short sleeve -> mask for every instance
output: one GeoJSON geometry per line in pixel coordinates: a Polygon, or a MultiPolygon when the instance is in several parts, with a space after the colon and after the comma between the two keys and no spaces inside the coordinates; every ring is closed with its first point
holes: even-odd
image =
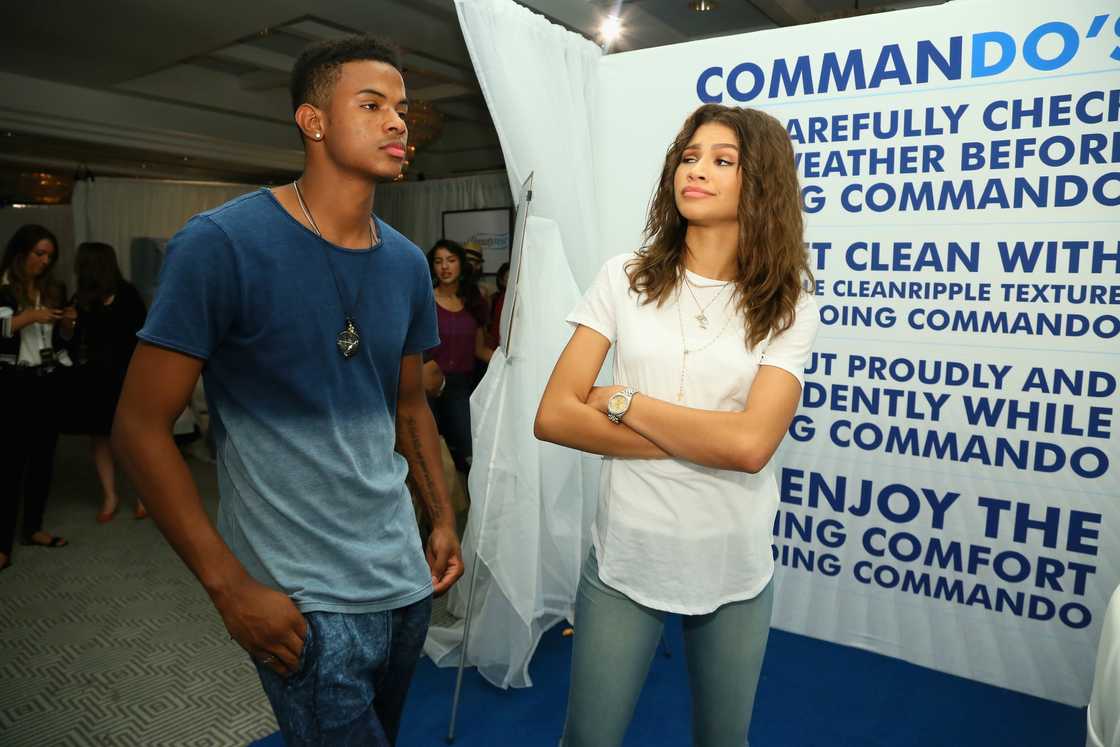
{"type": "Polygon", "coordinates": [[[790,327],[780,334],[772,338],[763,353],[760,364],[774,366],[787,371],[797,378],[799,384],[804,385],[804,370],[809,360],[820,323],[819,314],[815,300],[809,294],[803,293],[796,307],[794,320],[790,327]]]}
{"type": "Polygon", "coordinates": [[[620,279],[614,276],[624,271],[623,266],[624,258],[617,257],[604,264],[593,282],[577,305],[567,317],[565,321],[573,326],[584,325],[603,335],[611,342],[615,343],[617,332],[617,324],[614,286],[620,279]]]}
{"type": "Polygon", "coordinates": [[[7,298],[0,302],[0,337],[9,338],[13,336],[11,329],[11,321],[14,315],[14,306],[2,305],[7,302],[7,298]]]}
{"type": "Polygon", "coordinates": [[[195,216],[169,241],[152,306],[145,323],[137,334],[139,338],[154,345],[171,349],[207,360],[226,336],[236,317],[240,302],[239,275],[233,247],[225,233],[207,217],[195,216]]]}
{"type": "Polygon", "coordinates": [[[436,347],[440,344],[438,325],[434,296],[430,275],[425,263],[423,273],[417,277],[416,282],[418,286],[413,295],[414,301],[403,353],[407,355],[421,353],[436,347]]]}

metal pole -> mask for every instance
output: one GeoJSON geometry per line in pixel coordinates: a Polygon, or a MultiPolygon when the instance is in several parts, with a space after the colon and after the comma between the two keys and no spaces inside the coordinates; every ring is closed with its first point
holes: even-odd
{"type": "Polygon", "coordinates": [[[475,594],[479,571],[479,558],[476,550],[468,601],[464,623],[464,630],[452,706],[448,733],[446,739],[448,744],[454,743],[454,735],[463,674],[466,660],[473,606],[473,602],[475,594]]]}
{"type": "MultiPolygon", "coordinates": [[[[480,568],[480,560],[483,536],[486,526],[486,512],[490,504],[489,496],[486,496],[480,521],[470,588],[464,622],[464,630],[447,737],[446,742],[451,745],[454,741],[458,707],[461,693],[462,678],[467,656],[470,629],[473,612],[473,605],[480,568]]],[[[509,329],[501,347],[507,366],[512,365],[512,345],[513,317],[519,297],[518,291],[520,274],[522,263],[522,253],[516,250],[511,269],[516,268],[513,287],[514,291],[506,301],[510,304],[509,313],[509,329]]],[[[518,218],[527,221],[529,205],[532,199],[533,172],[531,172],[522,188],[523,199],[518,208],[518,218]]],[[[498,402],[499,410],[497,421],[501,422],[505,401],[505,387],[495,393],[499,398],[498,402]]],[[[524,241],[524,223],[522,223],[521,240],[524,241]]],[[[489,467],[493,470],[494,452],[489,467]]],[[[518,239],[516,228],[512,240],[518,239]]]]}
{"type": "MultiPolygon", "coordinates": [[[[452,707],[448,733],[446,740],[448,744],[453,743],[463,672],[467,656],[470,629],[473,612],[473,603],[481,567],[480,561],[484,535],[486,527],[486,519],[491,497],[487,495],[483,504],[478,526],[478,537],[475,547],[475,557],[467,606],[464,622],[464,631],[452,707]]],[[[496,421],[501,422],[505,404],[505,386],[493,394],[499,397],[497,405],[499,409],[496,421]]],[[[491,472],[494,467],[495,450],[491,455],[491,462],[488,466],[491,472]]]]}

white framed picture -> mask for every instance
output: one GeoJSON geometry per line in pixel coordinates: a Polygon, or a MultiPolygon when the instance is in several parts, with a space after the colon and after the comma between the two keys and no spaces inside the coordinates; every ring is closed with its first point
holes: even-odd
{"type": "Polygon", "coordinates": [[[494,275],[502,264],[510,261],[513,229],[513,209],[508,207],[467,210],[443,211],[442,216],[442,237],[453,240],[468,248],[473,247],[480,249],[483,258],[483,275],[494,275]]]}

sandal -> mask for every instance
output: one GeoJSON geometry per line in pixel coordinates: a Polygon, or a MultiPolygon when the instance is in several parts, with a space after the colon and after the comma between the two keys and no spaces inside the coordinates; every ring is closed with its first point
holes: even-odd
{"type": "Polygon", "coordinates": [[[52,549],[64,547],[68,545],[68,541],[59,536],[52,536],[48,542],[39,542],[29,538],[22,541],[23,546],[37,546],[52,549]]]}

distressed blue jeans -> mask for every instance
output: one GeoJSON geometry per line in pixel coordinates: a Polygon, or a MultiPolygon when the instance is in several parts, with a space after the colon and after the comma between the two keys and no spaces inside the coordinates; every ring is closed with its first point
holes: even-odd
{"type": "MultiPolygon", "coordinates": [[[[571,681],[563,747],[617,747],[621,745],[662,634],[666,613],[646,607],[601,582],[593,549],[583,566],[577,594],[571,681]]],[[[698,747],[745,747],[769,630],[773,600],[772,582],[755,598],[726,604],[709,614],[682,617],[688,676],[691,690],[693,746],[698,747]]]]}
{"type": "Polygon", "coordinates": [[[407,691],[429,627],[432,601],[430,597],[406,607],[381,612],[354,614],[316,612],[306,613],[307,632],[297,671],[286,678],[255,661],[264,690],[271,704],[287,747],[335,746],[388,747],[395,743],[407,691]]]}

